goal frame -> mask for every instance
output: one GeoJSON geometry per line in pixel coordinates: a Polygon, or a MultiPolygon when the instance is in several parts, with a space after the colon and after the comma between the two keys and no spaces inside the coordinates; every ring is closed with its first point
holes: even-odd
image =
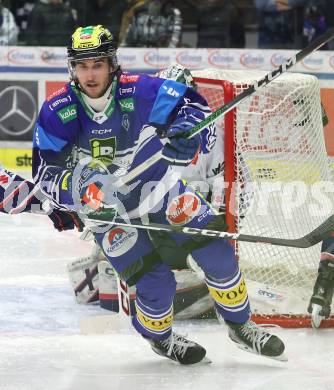
{"type": "MultiPolygon", "coordinates": [[[[232,183],[236,180],[236,176],[234,167],[235,163],[235,152],[236,148],[235,141],[235,119],[237,106],[224,115],[224,152],[225,166],[224,177],[225,183],[230,183],[225,188],[226,222],[229,227],[228,230],[231,233],[238,233],[236,223],[236,219],[230,211],[235,209],[236,203],[232,183]]],[[[312,327],[311,322],[311,315],[273,314],[252,314],[252,320],[259,324],[274,324],[286,328],[308,328],[312,327]]],[[[236,98],[233,87],[233,83],[227,80],[223,80],[211,78],[198,77],[193,78],[200,88],[208,88],[221,89],[224,97],[220,105],[227,104],[236,98]]],[[[334,328],[334,314],[321,322],[320,328],[334,328]]],[[[313,292],[310,289],[310,298],[313,292]]],[[[239,245],[236,241],[233,245],[239,245]]],[[[320,260],[320,252],[319,254],[319,262],[320,260]]]]}

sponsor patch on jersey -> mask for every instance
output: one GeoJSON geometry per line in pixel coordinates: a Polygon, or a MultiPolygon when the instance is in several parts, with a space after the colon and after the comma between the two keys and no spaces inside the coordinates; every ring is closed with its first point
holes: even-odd
{"type": "Polygon", "coordinates": [[[134,111],[134,99],[132,98],[125,98],[127,99],[123,99],[119,100],[120,108],[121,108],[121,112],[129,113],[134,111]]]}
{"type": "Polygon", "coordinates": [[[197,221],[200,222],[204,220],[206,218],[212,215],[213,215],[213,210],[210,208],[209,208],[201,214],[198,218],[197,221]]]}
{"type": "Polygon", "coordinates": [[[120,83],[134,83],[138,81],[139,79],[139,75],[121,75],[120,79],[120,83]]]}
{"type": "Polygon", "coordinates": [[[116,137],[110,137],[112,138],[100,139],[92,139],[90,140],[91,148],[91,155],[92,157],[101,161],[106,165],[110,165],[114,159],[116,151],[117,144],[116,137]]]}
{"type": "Polygon", "coordinates": [[[198,196],[190,192],[185,192],[185,193],[174,198],[173,199],[167,208],[166,215],[167,219],[171,225],[184,225],[188,223],[197,215],[199,211],[201,206],[201,202],[198,196]]]}
{"type": "Polygon", "coordinates": [[[49,106],[50,110],[52,111],[58,106],[61,104],[69,103],[73,100],[72,99],[70,95],[67,95],[67,96],[56,100],[52,103],[49,106]]]}
{"type": "Polygon", "coordinates": [[[113,131],[113,129],[93,129],[91,130],[92,134],[102,135],[110,133],[114,132],[113,131]]]}
{"type": "Polygon", "coordinates": [[[111,257],[118,257],[124,254],[130,250],[136,243],[138,238],[138,233],[135,228],[125,227],[115,227],[105,234],[102,243],[104,251],[111,257]]]}
{"type": "Polygon", "coordinates": [[[77,106],[76,104],[72,104],[72,105],[67,106],[57,112],[58,117],[59,117],[63,124],[65,124],[77,118],[77,106]]]}
{"type": "Polygon", "coordinates": [[[55,91],[48,96],[46,100],[49,101],[55,97],[66,92],[67,90],[66,86],[63,86],[63,87],[55,91]]]}
{"type": "Polygon", "coordinates": [[[123,88],[119,88],[119,93],[121,96],[126,95],[130,95],[135,93],[135,91],[136,87],[134,85],[133,87],[123,88]]]}

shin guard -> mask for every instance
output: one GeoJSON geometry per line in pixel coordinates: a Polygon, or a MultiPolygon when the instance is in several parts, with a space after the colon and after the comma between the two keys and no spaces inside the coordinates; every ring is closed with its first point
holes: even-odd
{"type": "Polygon", "coordinates": [[[158,340],[166,339],[171,334],[173,318],[173,306],[171,305],[167,310],[163,311],[151,310],[148,308],[141,305],[140,301],[136,299],[136,314],[133,318],[133,324],[136,330],[143,335],[151,339],[158,340]]]}
{"type": "Polygon", "coordinates": [[[246,285],[239,269],[237,273],[231,280],[215,281],[206,277],[206,283],[208,287],[209,291],[215,302],[217,312],[225,319],[233,322],[240,323],[247,321],[250,316],[250,309],[246,285]]]}

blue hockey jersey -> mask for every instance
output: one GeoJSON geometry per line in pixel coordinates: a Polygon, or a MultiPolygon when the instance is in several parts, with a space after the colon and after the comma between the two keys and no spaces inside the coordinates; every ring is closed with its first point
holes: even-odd
{"type": "MultiPolygon", "coordinates": [[[[102,112],[96,112],[86,104],[79,89],[72,83],[67,85],[50,99],[43,104],[35,128],[33,146],[33,178],[40,188],[58,204],[70,208],[75,208],[73,202],[72,173],[79,160],[89,156],[102,162],[111,173],[120,172],[127,173],[162,149],[163,145],[156,130],[163,132],[178,118],[196,117],[199,122],[211,113],[205,99],[193,90],[180,83],[146,75],[134,75],[122,74],[112,82],[111,98],[102,112]]],[[[173,184],[171,178],[171,170],[164,164],[158,162],[140,174],[134,180],[142,184],[135,188],[139,195],[144,182],[155,181],[165,184],[165,194],[173,184]]],[[[214,125],[202,131],[202,153],[208,152],[215,137],[214,125]]],[[[135,209],[138,205],[139,197],[133,196],[128,208],[135,209]]]]}

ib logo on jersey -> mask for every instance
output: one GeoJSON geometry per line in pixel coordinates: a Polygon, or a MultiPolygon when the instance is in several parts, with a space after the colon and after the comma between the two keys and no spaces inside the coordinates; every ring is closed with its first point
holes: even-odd
{"type": "Polygon", "coordinates": [[[112,257],[118,257],[124,254],[128,251],[134,246],[137,241],[138,237],[138,233],[135,228],[125,227],[115,227],[105,234],[102,242],[103,248],[108,255],[112,257]]]}

